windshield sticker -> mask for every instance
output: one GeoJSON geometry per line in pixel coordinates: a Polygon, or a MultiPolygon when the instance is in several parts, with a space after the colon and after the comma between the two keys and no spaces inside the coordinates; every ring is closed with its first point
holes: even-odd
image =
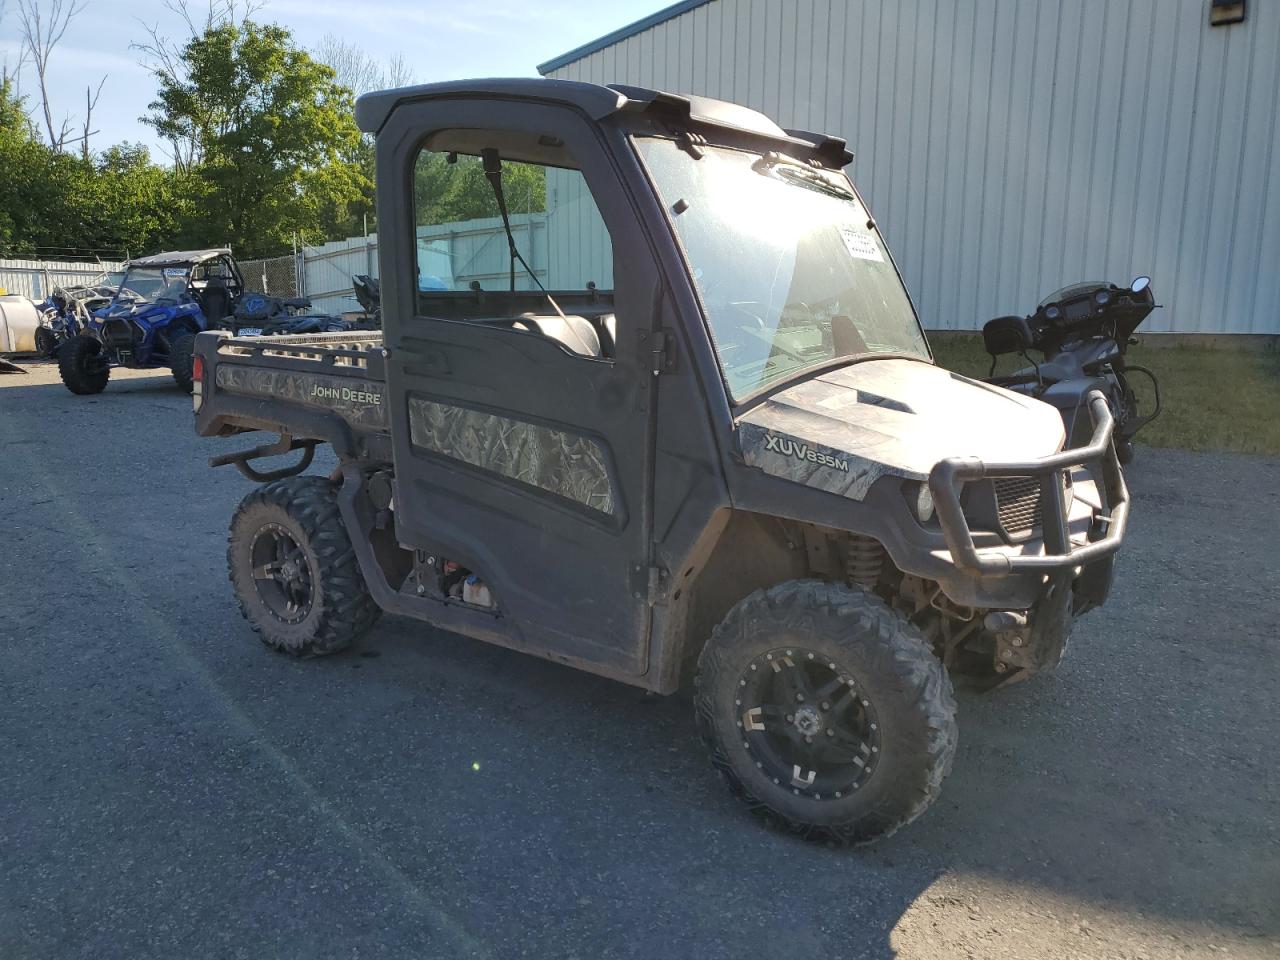
{"type": "Polygon", "coordinates": [[[846,247],[850,255],[856,258],[876,262],[884,262],[884,258],[873,235],[857,232],[852,226],[841,224],[838,229],[846,247]]]}
{"type": "Polygon", "coordinates": [[[187,267],[167,267],[162,270],[164,277],[178,278],[182,278],[186,276],[187,272],[187,267]]]}

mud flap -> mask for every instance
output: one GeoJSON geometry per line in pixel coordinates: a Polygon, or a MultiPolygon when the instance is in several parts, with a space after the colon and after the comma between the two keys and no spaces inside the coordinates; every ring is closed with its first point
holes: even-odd
{"type": "Polygon", "coordinates": [[[1091,610],[1102,605],[1109,594],[1114,578],[1114,555],[1094,561],[1084,566],[1074,583],[1074,598],[1072,611],[1073,617],[1078,617],[1091,610]]]}
{"type": "Polygon", "coordinates": [[[1005,678],[1001,685],[1025,679],[1038,672],[1054,668],[1063,658],[1074,616],[1073,607],[1072,573],[1068,569],[1050,576],[1044,595],[1031,611],[1029,627],[995,632],[997,665],[1004,665],[1005,678]]]}

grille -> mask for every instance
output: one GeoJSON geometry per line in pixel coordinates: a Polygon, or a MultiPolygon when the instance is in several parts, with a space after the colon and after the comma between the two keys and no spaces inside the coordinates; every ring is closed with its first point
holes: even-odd
{"type": "Polygon", "coordinates": [[[1041,523],[1041,480],[1035,477],[994,478],[999,523],[1006,533],[1012,536],[1025,535],[1041,523]]]}

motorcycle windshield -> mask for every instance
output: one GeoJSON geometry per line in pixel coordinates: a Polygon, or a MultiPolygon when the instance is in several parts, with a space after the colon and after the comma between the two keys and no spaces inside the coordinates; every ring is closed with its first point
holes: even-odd
{"type": "Polygon", "coordinates": [[[1072,284],[1062,288],[1047,296],[1038,304],[1037,309],[1041,309],[1047,305],[1078,297],[1084,294],[1090,294],[1099,289],[1108,289],[1113,285],[1104,281],[1085,281],[1072,284]]]}

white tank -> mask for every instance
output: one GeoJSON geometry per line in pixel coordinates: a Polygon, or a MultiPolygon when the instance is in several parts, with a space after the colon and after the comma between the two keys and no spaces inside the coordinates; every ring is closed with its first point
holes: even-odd
{"type": "Polygon", "coordinates": [[[39,323],[39,316],[33,301],[20,295],[0,295],[0,353],[36,353],[35,333],[39,323]]]}

